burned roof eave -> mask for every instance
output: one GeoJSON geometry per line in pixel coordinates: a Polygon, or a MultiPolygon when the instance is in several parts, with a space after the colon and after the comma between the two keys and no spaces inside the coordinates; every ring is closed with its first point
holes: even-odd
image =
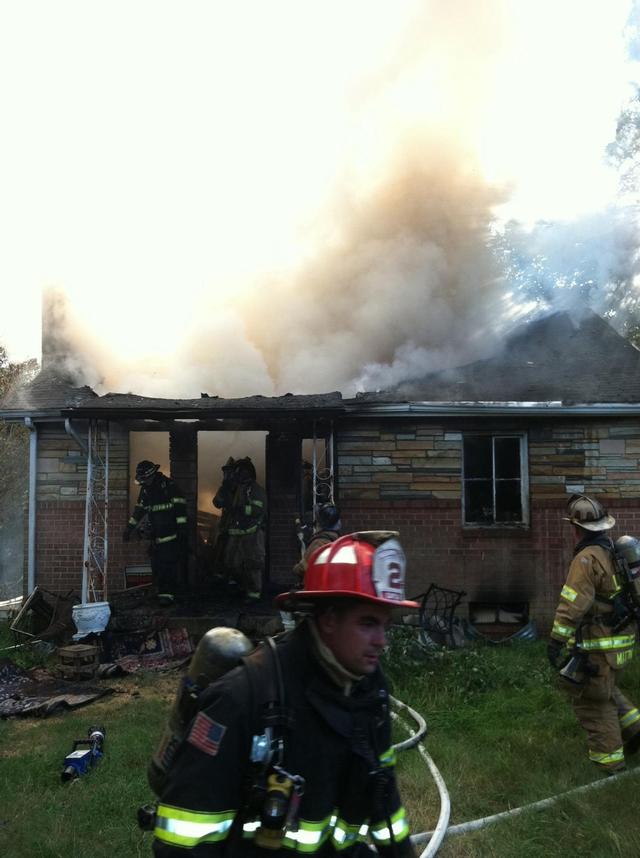
{"type": "Polygon", "coordinates": [[[23,422],[26,418],[40,422],[60,422],[64,420],[63,412],[59,409],[54,409],[42,410],[12,410],[0,411],[0,419],[9,422],[23,422]]]}
{"type": "Polygon", "coordinates": [[[420,416],[436,416],[440,417],[457,416],[524,416],[529,417],[566,416],[640,416],[640,403],[600,403],[566,404],[559,402],[385,402],[363,404],[353,400],[345,403],[347,413],[351,416],[360,417],[383,416],[393,417],[420,416]]]}
{"type": "Polygon", "coordinates": [[[246,418],[255,419],[275,419],[308,418],[314,415],[325,418],[331,419],[345,413],[345,409],[312,407],[287,409],[280,407],[265,407],[258,408],[253,407],[247,408],[237,407],[212,409],[212,410],[180,408],[176,407],[164,409],[152,408],[126,409],[111,408],[107,409],[75,408],[64,409],[61,413],[64,417],[73,417],[83,419],[121,420],[154,420],[209,421],[246,418]]]}

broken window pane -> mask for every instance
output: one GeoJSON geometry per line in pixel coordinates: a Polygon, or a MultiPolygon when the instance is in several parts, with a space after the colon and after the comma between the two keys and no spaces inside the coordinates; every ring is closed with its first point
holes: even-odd
{"type": "Polygon", "coordinates": [[[505,480],[496,482],[496,490],[495,494],[496,506],[496,522],[520,522],[522,519],[522,506],[520,480],[505,480]]]}
{"type": "Polygon", "coordinates": [[[492,440],[491,436],[466,436],[464,439],[464,466],[465,478],[469,479],[478,478],[492,479],[492,440]]]}
{"type": "Polygon", "coordinates": [[[465,482],[465,522],[470,523],[488,523],[490,524],[494,522],[493,509],[493,488],[492,481],[488,480],[473,480],[465,482]]]}
{"type": "Polygon", "coordinates": [[[495,474],[496,478],[519,478],[521,473],[520,468],[520,438],[509,437],[507,438],[495,438],[495,474]]]}

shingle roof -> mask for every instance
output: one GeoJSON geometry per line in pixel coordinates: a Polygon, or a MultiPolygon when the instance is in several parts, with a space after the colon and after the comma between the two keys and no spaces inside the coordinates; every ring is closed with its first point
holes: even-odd
{"type": "Polygon", "coordinates": [[[96,398],[97,394],[89,386],[77,386],[75,382],[71,377],[51,368],[43,369],[30,383],[15,388],[8,393],[0,403],[0,413],[9,415],[13,412],[28,412],[59,411],[66,407],[79,404],[96,398]]]}
{"type": "Polygon", "coordinates": [[[573,321],[569,313],[559,312],[522,324],[506,338],[503,349],[497,355],[449,370],[431,374],[405,382],[392,389],[375,393],[365,393],[357,398],[361,402],[561,402],[566,405],[605,403],[640,403],[640,350],[620,335],[604,320],[587,310],[579,321],[573,321]]]}

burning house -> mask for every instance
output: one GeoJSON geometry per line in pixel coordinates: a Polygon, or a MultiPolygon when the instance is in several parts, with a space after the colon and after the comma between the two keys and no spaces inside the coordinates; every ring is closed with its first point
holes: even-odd
{"type": "Polygon", "coordinates": [[[84,586],[101,596],[142,581],[148,562],[144,543],[123,543],[121,537],[132,505],[131,480],[137,439],[165,438],[170,473],[185,490],[189,512],[191,556],[190,587],[197,592],[207,588],[208,572],[197,523],[211,527],[213,509],[199,484],[208,449],[199,439],[233,432],[243,456],[243,437],[260,440],[263,476],[269,503],[265,593],[286,590],[293,582],[292,567],[300,555],[294,522],[320,498],[332,497],[341,509],[344,530],[398,529],[408,557],[408,586],[411,596],[423,593],[431,583],[467,593],[459,612],[476,623],[508,621],[530,615],[544,629],[549,623],[572,549],[572,532],[563,520],[568,497],[576,491],[599,496],[617,519],[616,534],[640,532],[640,352],[594,313],[576,322],[562,312],[524,324],[507,337],[499,354],[443,372],[434,373],[386,390],[345,398],[339,393],[229,399],[206,394],[197,399],[160,399],[120,393],[98,394],[57,373],[50,358],[57,344],[45,349],[43,370],[33,382],[4,399],[0,412],[2,419],[23,422],[30,430],[30,492],[25,540],[24,589],[30,592],[36,584],[59,592],[84,586]]]}

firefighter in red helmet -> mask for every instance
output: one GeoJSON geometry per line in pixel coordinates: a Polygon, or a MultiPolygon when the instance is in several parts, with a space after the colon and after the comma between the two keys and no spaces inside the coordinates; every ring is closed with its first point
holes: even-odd
{"type": "Polygon", "coordinates": [[[206,858],[308,855],[353,858],[372,854],[371,845],[385,858],[415,857],[406,816],[396,784],[387,688],[379,663],[393,609],[419,607],[404,598],[405,557],[395,532],[369,532],[348,534],[317,550],[309,559],[304,590],[281,594],[275,601],[280,608],[304,613],[304,619],[291,631],[273,642],[273,659],[266,644],[244,660],[244,664],[210,685],[203,695],[199,709],[173,759],[157,811],[153,853],[160,858],[190,855],[206,858]],[[251,683],[253,661],[261,663],[259,677],[280,677],[278,700],[259,706],[264,697],[251,683]],[[271,758],[255,764],[268,733],[271,758]],[[263,791],[254,789],[257,777],[262,777],[263,791]]]}

